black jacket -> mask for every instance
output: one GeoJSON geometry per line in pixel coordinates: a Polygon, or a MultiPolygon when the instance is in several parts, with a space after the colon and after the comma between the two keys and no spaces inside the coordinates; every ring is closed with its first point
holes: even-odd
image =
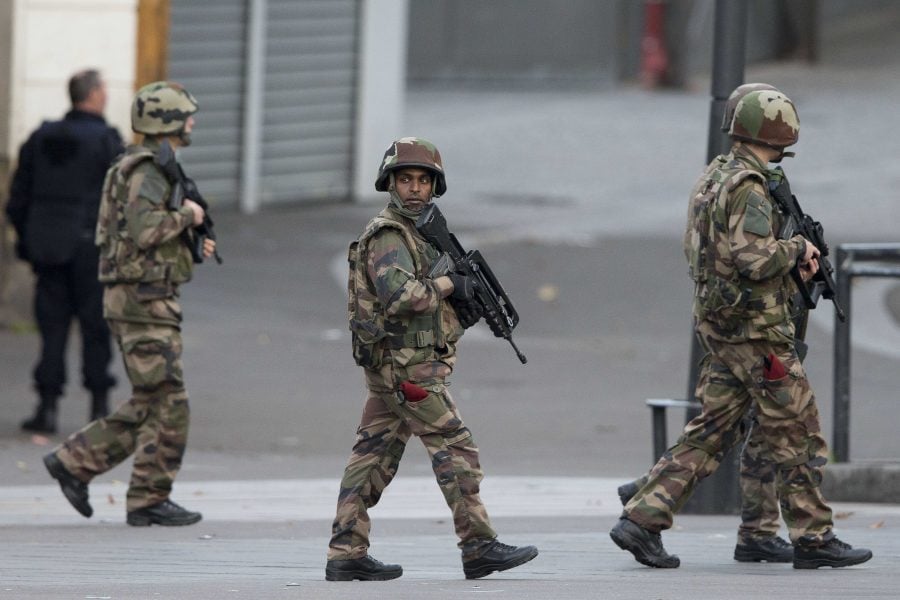
{"type": "Polygon", "coordinates": [[[113,161],[124,149],[122,139],[117,130],[107,124],[102,116],[74,109],[68,112],[61,121],[45,121],[22,146],[16,171],[13,177],[6,211],[19,237],[18,254],[35,265],[60,265],[72,260],[77,244],[93,240],[104,176],[113,161]]]}

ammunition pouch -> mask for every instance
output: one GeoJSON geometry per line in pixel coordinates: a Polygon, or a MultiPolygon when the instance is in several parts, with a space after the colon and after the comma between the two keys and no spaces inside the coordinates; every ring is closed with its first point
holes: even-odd
{"type": "Polygon", "coordinates": [[[729,329],[737,325],[737,322],[746,316],[746,304],[745,292],[735,282],[723,279],[712,275],[704,282],[699,282],[694,304],[695,316],[698,320],[711,320],[722,325],[730,325],[729,329]]]}
{"type": "Polygon", "coordinates": [[[354,359],[357,365],[371,369],[378,369],[382,363],[382,352],[383,346],[382,342],[389,334],[372,321],[363,321],[351,319],[349,324],[351,333],[352,349],[354,359]]]}

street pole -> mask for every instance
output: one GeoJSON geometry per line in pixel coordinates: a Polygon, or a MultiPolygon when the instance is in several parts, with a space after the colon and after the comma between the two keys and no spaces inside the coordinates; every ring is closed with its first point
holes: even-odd
{"type": "MultiPolygon", "coordinates": [[[[710,111],[706,163],[711,162],[715,156],[728,152],[731,144],[728,134],[720,130],[727,99],[733,90],[743,83],[746,49],[747,0],[717,0],[715,8],[710,111]]],[[[730,453],[724,457],[718,470],[699,485],[681,512],[699,514],[737,514],[740,510],[740,496],[738,483],[739,465],[739,451],[730,453]]],[[[688,382],[686,398],[694,398],[700,363],[703,354],[696,337],[692,335],[688,382]]],[[[697,416],[700,412],[695,409],[688,411],[687,421],[697,416]]]]}

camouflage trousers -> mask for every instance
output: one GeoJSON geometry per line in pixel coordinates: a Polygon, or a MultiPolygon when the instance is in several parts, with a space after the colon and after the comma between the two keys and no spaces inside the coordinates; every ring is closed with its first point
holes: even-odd
{"type": "MultiPolygon", "coordinates": [[[[741,522],[738,529],[738,540],[761,540],[778,534],[780,515],[778,496],[775,483],[776,469],[764,441],[755,422],[755,416],[742,420],[742,430],[748,427],[748,434],[733,438],[739,442],[743,440],[740,457],[740,473],[739,482],[741,502],[741,522]]],[[[639,488],[645,486],[649,480],[649,473],[631,482],[639,488]]],[[[728,447],[716,455],[715,460],[719,465],[734,447],[728,447]]],[[[690,495],[684,494],[678,506],[673,509],[673,513],[678,513],[690,495]]]]}
{"type": "Polygon", "coordinates": [[[131,511],[162,502],[169,497],[174,479],[179,471],[186,445],[189,426],[188,396],[184,386],[181,356],[182,342],[179,329],[171,325],[148,324],[110,320],[109,324],[122,353],[126,371],[133,388],[132,397],[106,417],[92,422],[66,439],[56,453],[67,470],[84,482],[115,467],[134,453],[134,463],[126,501],[126,511],[131,511]]]}
{"type": "Polygon", "coordinates": [[[328,553],[328,560],[353,559],[366,556],[369,545],[370,520],[367,510],[376,504],[395,475],[409,438],[413,435],[419,437],[428,453],[437,482],[452,513],[455,529],[464,561],[479,557],[496,536],[479,495],[479,486],[484,474],[479,465],[478,449],[443,381],[439,380],[424,385],[429,395],[420,401],[400,401],[395,392],[369,389],[357,437],[342,479],[328,553]]]}
{"type": "MultiPolygon", "coordinates": [[[[775,345],[758,339],[738,344],[727,344],[703,335],[703,341],[709,351],[702,363],[695,395],[702,401],[702,413],[686,425],[679,441],[664,454],[650,472],[648,481],[624,508],[624,516],[649,530],[657,532],[671,527],[673,515],[686,501],[698,481],[715,471],[725,450],[735,444],[735,437],[740,435],[740,421],[751,408],[755,408],[758,433],[751,446],[757,457],[771,457],[782,514],[792,541],[812,545],[823,542],[829,534],[833,523],[831,510],[820,493],[821,471],[826,462],[826,445],[820,431],[818,412],[813,393],[796,353],[790,345],[775,345]],[[764,358],[774,353],[788,373],[779,379],[769,380],[764,377],[764,358]]],[[[702,336],[705,327],[702,323],[698,329],[702,336]]]]}

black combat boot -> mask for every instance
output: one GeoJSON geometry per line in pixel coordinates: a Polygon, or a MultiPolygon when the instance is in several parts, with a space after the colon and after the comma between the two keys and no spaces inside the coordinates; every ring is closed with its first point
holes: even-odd
{"type": "Polygon", "coordinates": [[[368,581],[383,581],[399,578],[403,573],[401,565],[391,564],[385,564],[368,555],[358,559],[334,560],[328,560],[326,564],[326,581],[351,581],[355,580],[368,581]]]}
{"type": "Polygon", "coordinates": [[[873,555],[870,550],[862,548],[855,549],[833,536],[825,544],[818,546],[811,546],[799,544],[794,549],[793,565],[794,569],[816,569],[820,567],[845,567],[863,563],[871,559],[873,555]]]}
{"type": "Polygon", "coordinates": [[[466,579],[477,579],[497,571],[504,571],[521,565],[535,558],[538,554],[537,548],[533,546],[514,547],[494,540],[480,557],[462,563],[466,579]]]}
{"type": "Polygon", "coordinates": [[[153,524],[164,526],[182,526],[197,523],[202,519],[201,513],[189,511],[169,499],[157,504],[128,512],[126,520],[128,525],[135,526],[149,526],[153,524]]]}
{"type": "Polygon", "coordinates": [[[777,535],[760,538],[740,538],[735,548],[734,559],[739,562],[758,562],[781,563],[793,562],[794,556],[794,550],[791,544],[777,535]]]}
{"type": "Polygon", "coordinates": [[[90,394],[92,395],[91,404],[91,410],[89,416],[89,421],[94,421],[107,416],[109,412],[108,405],[108,390],[95,390],[90,394]]]}
{"type": "Polygon", "coordinates": [[[633,554],[637,561],[648,566],[658,568],[676,568],[680,566],[680,560],[677,556],[668,554],[663,547],[660,534],[652,532],[623,517],[619,521],[610,532],[610,537],[619,547],[633,554]]]}
{"type": "Polygon", "coordinates": [[[634,481],[622,485],[617,488],[617,492],[621,503],[624,507],[640,488],[638,481],[634,481]]]}
{"type": "Polygon", "coordinates": [[[70,503],[79,513],[88,518],[92,516],[93,510],[89,502],[88,485],[77,478],[69,472],[54,453],[50,453],[43,457],[43,461],[47,470],[53,478],[59,482],[62,491],[64,495],[70,503]]]}
{"type": "Polygon", "coordinates": [[[29,419],[22,422],[21,427],[24,430],[38,433],[55,434],[57,430],[57,406],[58,396],[42,393],[35,414],[29,419]]]}

